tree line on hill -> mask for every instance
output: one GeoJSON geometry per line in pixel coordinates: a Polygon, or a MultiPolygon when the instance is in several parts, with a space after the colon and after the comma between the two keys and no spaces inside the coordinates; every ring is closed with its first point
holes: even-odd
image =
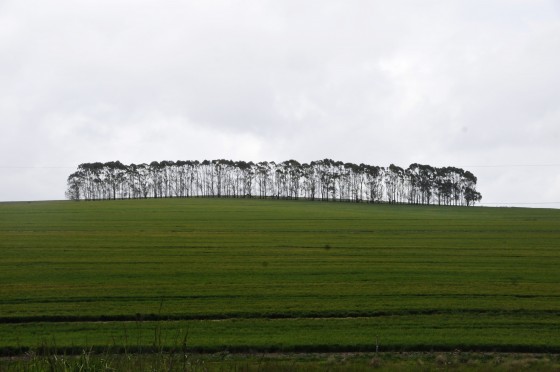
{"type": "Polygon", "coordinates": [[[415,163],[404,169],[393,164],[388,167],[348,163],[326,159],[301,164],[294,159],[278,163],[264,161],[259,163],[223,160],[196,161],[154,161],[149,164],[135,164],[125,165],[118,161],[79,164],[77,171],[68,176],[66,198],[73,200],[92,200],[137,198],[206,197],[244,197],[321,200],[326,201],[348,201],[378,203],[382,202],[393,203],[452,205],[472,206],[481,199],[481,195],[476,189],[477,178],[470,172],[456,167],[435,167],[415,163]]]}

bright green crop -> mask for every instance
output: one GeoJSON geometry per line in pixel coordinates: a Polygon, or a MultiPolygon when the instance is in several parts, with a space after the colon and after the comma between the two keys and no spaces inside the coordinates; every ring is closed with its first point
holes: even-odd
{"type": "Polygon", "coordinates": [[[154,329],[165,329],[167,344],[175,342],[175,333],[189,331],[189,346],[203,350],[239,349],[286,350],[372,350],[377,342],[390,349],[447,349],[560,350],[560,210],[545,209],[439,207],[242,199],[202,199],[192,198],[81,202],[0,203],[0,324],[0,347],[34,347],[44,341],[55,342],[57,347],[120,344],[153,345],[154,329]],[[135,334],[136,324],[145,333],[135,334]]]}

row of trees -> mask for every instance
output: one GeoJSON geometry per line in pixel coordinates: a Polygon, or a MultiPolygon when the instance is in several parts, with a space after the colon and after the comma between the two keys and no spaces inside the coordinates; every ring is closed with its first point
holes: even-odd
{"type": "Polygon", "coordinates": [[[477,178],[469,171],[453,167],[439,168],[415,163],[404,169],[392,164],[387,168],[363,164],[355,164],[325,159],[302,164],[295,160],[280,162],[251,162],[226,160],[182,161],[166,161],[125,165],[118,161],[103,163],[86,163],[79,165],[78,170],[68,177],[67,198],[73,200],[90,200],[136,198],[203,197],[247,197],[322,200],[326,201],[333,200],[377,203],[381,202],[396,203],[452,205],[473,205],[481,199],[481,194],[476,191],[477,178]]]}

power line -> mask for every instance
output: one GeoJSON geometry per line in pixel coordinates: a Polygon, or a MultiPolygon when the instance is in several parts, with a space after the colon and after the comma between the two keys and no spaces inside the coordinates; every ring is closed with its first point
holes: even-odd
{"type": "MultiPolygon", "coordinates": [[[[505,164],[483,165],[462,165],[456,167],[467,168],[497,168],[520,167],[560,167],[560,163],[557,164],[553,163],[548,164],[505,164]]],[[[0,169],[76,169],[76,166],[29,166],[25,165],[19,166],[1,166],[0,164],[0,169]]]]}
{"type": "Polygon", "coordinates": [[[510,168],[521,167],[560,167],[560,164],[502,164],[498,165],[470,165],[460,166],[463,168],[505,168],[512,167],[510,168]]]}
{"type": "Polygon", "coordinates": [[[521,205],[540,204],[560,204],[560,202],[508,202],[498,202],[494,203],[490,202],[486,202],[484,203],[476,203],[479,205],[521,205]]]}
{"type": "Polygon", "coordinates": [[[74,167],[67,166],[0,166],[0,169],[74,169],[77,167],[73,166],[74,167]]]}

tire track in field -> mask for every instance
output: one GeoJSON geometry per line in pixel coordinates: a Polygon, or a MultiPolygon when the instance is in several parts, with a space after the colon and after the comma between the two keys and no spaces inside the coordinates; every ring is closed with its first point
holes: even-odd
{"type": "Polygon", "coordinates": [[[322,312],[288,313],[246,313],[212,314],[167,315],[163,314],[129,314],[117,315],[75,316],[59,315],[12,317],[0,317],[0,324],[33,323],[50,323],[97,322],[119,322],[166,321],[197,320],[214,320],[253,319],[341,319],[364,318],[373,318],[393,316],[432,315],[457,315],[464,314],[487,315],[530,315],[534,316],[545,315],[560,316],[560,311],[556,310],[504,310],[470,309],[460,310],[425,309],[421,310],[356,312],[322,312]]]}

